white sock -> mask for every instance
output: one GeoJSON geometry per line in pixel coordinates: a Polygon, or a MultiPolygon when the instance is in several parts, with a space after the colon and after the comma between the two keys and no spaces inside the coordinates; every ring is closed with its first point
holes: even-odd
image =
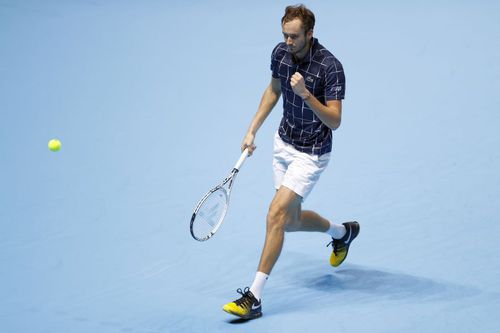
{"type": "Polygon", "coordinates": [[[260,301],[263,289],[267,280],[269,276],[269,275],[258,271],[256,274],[255,278],[251,287],[250,286],[250,290],[255,297],[256,299],[260,301]]]}
{"type": "Polygon", "coordinates": [[[341,239],[346,233],[346,229],[344,225],[340,224],[335,224],[330,221],[330,228],[325,232],[327,233],[333,237],[335,239],[341,239]]]}

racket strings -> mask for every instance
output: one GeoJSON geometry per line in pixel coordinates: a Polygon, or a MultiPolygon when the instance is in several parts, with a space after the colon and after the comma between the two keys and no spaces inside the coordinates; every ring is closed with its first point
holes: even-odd
{"type": "Polygon", "coordinates": [[[201,238],[208,236],[216,229],[222,220],[227,210],[227,193],[222,187],[209,195],[201,205],[197,213],[193,226],[193,231],[195,235],[201,238]]]}

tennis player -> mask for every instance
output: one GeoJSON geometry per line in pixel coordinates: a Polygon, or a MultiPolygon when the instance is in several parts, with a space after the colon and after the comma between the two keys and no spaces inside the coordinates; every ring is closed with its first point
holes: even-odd
{"type": "Polygon", "coordinates": [[[330,257],[330,265],[337,267],[346,259],[351,242],[358,236],[360,228],[358,222],[348,222],[341,224],[336,224],[312,211],[302,210],[301,205],[313,188],[329,161],[332,148],[332,130],[336,130],[341,122],[342,100],[345,94],[345,78],[342,65],[313,35],[315,20],[314,14],[303,5],[287,6],[281,21],[284,42],[279,43],[272,52],[271,65],[272,76],[270,84],[265,90],[258,109],[243,140],[242,149],[248,148],[251,155],[256,148],[254,141],[257,132],[282,95],[283,99],[283,117],[274,139],[273,169],[276,192],[268,210],[265,242],[257,272],[251,287],[236,290],[242,297],[223,306],[223,310],[246,320],[262,316],[262,292],[273,267],[277,261],[283,245],[285,232],[304,231],[315,231],[329,234],[333,240],[327,245],[332,245],[333,250],[330,257]]]}

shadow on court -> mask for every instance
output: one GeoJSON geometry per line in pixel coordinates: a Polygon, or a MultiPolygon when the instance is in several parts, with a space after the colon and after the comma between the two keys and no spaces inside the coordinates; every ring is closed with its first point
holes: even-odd
{"type": "Polygon", "coordinates": [[[239,318],[235,319],[232,319],[227,321],[227,323],[235,325],[248,323],[249,322],[253,320],[251,319],[244,319],[239,318]]]}
{"type": "Polygon", "coordinates": [[[339,270],[334,273],[320,275],[316,277],[310,277],[303,280],[304,287],[313,289],[327,293],[350,293],[361,297],[365,300],[372,297],[377,299],[382,298],[398,300],[403,299],[414,301],[432,301],[441,300],[443,301],[476,295],[478,291],[470,287],[456,285],[445,282],[403,273],[397,273],[350,265],[343,269],[339,270]]]}
{"type": "Polygon", "coordinates": [[[279,288],[271,289],[266,293],[265,311],[267,316],[279,313],[301,311],[308,309],[352,306],[353,304],[366,305],[371,303],[390,302],[405,304],[423,304],[431,302],[452,302],[466,298],[486,295],[483,291],[474,288],[398,272],[393,272],[346,264],[344,268],[325,274],[325,265],[314,261],[310,261],[306,264],[300,266],[300,270],[295,269],[293,273],[286,276],[284,281],[279,288]]]}

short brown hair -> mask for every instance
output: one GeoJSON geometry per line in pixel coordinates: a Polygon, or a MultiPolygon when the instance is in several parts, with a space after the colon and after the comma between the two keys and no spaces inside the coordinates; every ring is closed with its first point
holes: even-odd
{"type": "Polygon", "coordinates": [[[299,5],[289,6],[286,7],[284,16],[283,16],[281,21],[282,25],[297,18],[301,20],[305,33],[314,29],[315,21],[315,17],[312,11],[307,8],[302,4],[299,5]]]}

